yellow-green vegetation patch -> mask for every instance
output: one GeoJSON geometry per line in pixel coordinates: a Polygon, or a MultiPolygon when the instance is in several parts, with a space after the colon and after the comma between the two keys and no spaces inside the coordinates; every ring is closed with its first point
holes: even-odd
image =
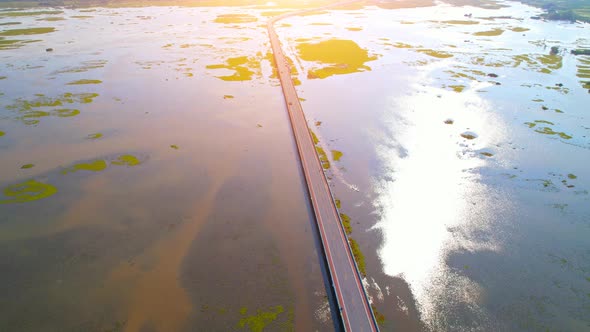
{"type": "Polygon", "coordinates": [[[5,136],[5,132],[1,131],[0,132],[0,137],[5,136]]]}
{"type": "Polygon", "coordinates": [[[180,148],[178,146],[173,144],[174,145],[170,145],[170,148],[177,150],[180,148]]]}
{"type": "Polygon", "coordinates": [[[52,27],[40,27],[38,28],[14,29],[7,30],[0,32],[0,36],[11,36],[32,35],[45,34],[50,33],[56,31],[56,29],[52,27]]]}
{"type": "Polygon", "coordinates": [[[349,242],[351,249],[353,255],[357,265],[359,271],[363,277],[366,277],[366,266],[364,254],[362,252],[358,244],[354,239],[350,238],[349,237],[349,242]]]}
{"type": "Polygon", "coordinates": [[[136,157],[132,155],[123,155],[121,156],[120,156],[115,160],[111,162],[111,164],[121,166],[136,166],[141,164],[141,161],[136,157]]]}
{"type": "Polygon", "coordinates": [[[72,18],[79,19],[86,19],[91,18],[94,16],[84,15],[77,15],[73,16],[69,16],[72,18]]]}
{"type": "Polygon", "coordinates": [[[89,162],[81,163],[76,164],[69,168],[62,171],[63,174],[73,173],[78,171],[82,171],[99,172],[105,170],[107,167],[107,162],[104,160],[97,160],[89,162]]]}
{"type": "Polygon", "coordinates": [[[18,99],[11,105],[6,106],[6,110],[12,110],[18,113],[17,118],[26,124],[35,124],[39,123],[38,118],[50,116],[65,117],[70,117],[78,115],[81,112],[77,109],[69,108],[60,108],[63,106],[69,104],[89,104],[99,95],[94,93],[82,93],[78,94],[66,93],[65,94],[52,98],[41,95],[36,95],[36,98],[31,100],[25,99],[18,99]]]}
{"type": "Polygon", "coordinates": [[[285,13],[289,11],[287,10],[276,10],[272,11],[266,11],[261,13],[261,16],[266,17],[268,17],[277,16],[285,13]]]}
{"type": "Polygon", "coordinates": [[[360,27],[347,27],[346,29],[349,31],[361,31],[364,29],[360,27]]]}
{"type": "Polygon", "coordinates": [[[29,16],[50,15],[58,15],[63,14],[63,11],[32,11],[26,12],[21,11],[17,12],[4,12],[0,13],[0,17],[18,17],[29,16]]]}
{"type": "Polygon", "coordinates": [[[232,95],[224,95],[223,98],[226,99],[232,99],[235,97],[232,95]]]}
{"type": "Polygon", "coordinates": [[[312,131],[310,129],[310,134],[311,134],[314,145],[317,145],[319,143],[319,139],[316,134],[312,131]]]}
{"type": "Polygon", "coordinates": [[[91,79],[82,79],[78,80],[67,83],[67,85],[88,85],[97,84],[101,84],[102,82],[101,80],[91,79]]]}
{"type": "Polygon", "coordinates": [[[467,131],[462,133],[461,132],[460,136],[468,140],[472,140],[478,137],[478,135],[476,133],[467,131]]]}
{"type": "Polygon", "coordinates": [[[376,322],[377,320],[378,325],[382,326],[385,322],[385,317],[382,313],[378,311],[375,305],[371,304],[371,306],[376,322]]]}
{"type": "Polygon", "coordinates": [[[525,32],[530,30],[529,28],[519,27],[511,27],[510,30],[514,32],[525,32]]]}
{"type": "Polygon", "coordinates": [[[80,114],[80,111],[76,109],[56,109],[51,112],[51,114],[60,117],[72,117],[77,115],[80,114]]]}
{"type": "Polygon", "coordinates": [[[569,179],[573,179],[571,180],[576,179],[577,179],[577,176],[573,174],[572,175],[571,173],[567,175],[569,179]]]}
{"type": "Polygon", "coordinates": [[[206,66],[207,69],[226,69],[234,71],[234,74],[230,75],[220,76],[215,76],[218,78],[225,81],[247,81],[252,80],[253,75],[257,73],[252,70],[259,71],[260,67],[260,61],[255,58],[244,56],[240,57],[235,57],[227,59],[225,64],[221,64],[209,65],[206,66]]]}
{"type": "Polygon", "coordinates": [[[216,23],[230,24],[245,23],[249,23],[258,21],[258,19],[254,16],[246,14],[222,14],[217,16],[217,18],[213,21],[216,23]]]}
{"type": "MultiPolygon", "coordinates": [[[[256,314],[241,318],[237,325],[238,327],[242,329],[247,327],[251,332],[262,332],[266,327],[277,319],[278,315],[284,312],[284,306],[278,305],[279,306],[271,307],[268,311],[258,310],[256,314]]],[[[244,307],[240,309],[240,313],[242,316],[246,316],[248,312],[247,308],[244,307]]]]}
{"type": "Polygon", "coordinates": [[[340,218],[342,222],[343,227],[347,235],[352,233],[351,218],[347,215],[343,213],[340,213],[340,218]]]}
{"type": "Polygon", "coordinates": [[[338,150],[331,150],[332,155],[332,159],[335,161],[340,161],[344,153],[338,150]]]}
{"type": "Polygon", "coordinates": [[[325,26],[332,25],[331,23],[319,22],[313,22],[315,23],[310,23],[310,25],[321,26],[325,26]]]}
{"type": "Polygon", "coordinates": [[[85,61],[79,66],[72,67],[68,67],[58,71],[54,72],[53,74],[76,73],[80,73],[89,71],[90,70],[102,68],[106,65],[108,61],[106,60],[88,60],[90,61],[85,61]]]}
{"type": "Polygon", "coordinates": [[[463,92],[463,91],[465,88],[465,86],[463,85],[449,85],[450,88],[455,92],[459,93],[463,92]]]}
{"type": "Polygon", "coordinates": [[[563,65],[562,63],[563,57],[558,55],[541,55],[522,54],[513,56],[513,62],[512,66],[517,67],[523,65],[530,69],[532,69],[542,73],[548,74],[555,70],[561,69],[563,65]]]}
{"type": "Polygon", "coordinates": [[[441,59],[453,57],[453,54],[444,51],[440,51],[429,49],[417,49],[416,51],[420,53],[422,53],[432,57],[439,58],[441,59]]]}
{"type": "Polygon", "coordinates": [[[90,134],[85,138],[88,139],[99,139],[103,137],[103,134],[101,133],[93,133],[95,134],[90,134]]]}
{"type": "Polygon", "coordinates": [[[62,21],[66,19],[62,17],[47,17],[45,18],[40,18],[35,20],[40,21],[45,21],[49,22],[62,21]]]}
{"type": "Polygon", "coordinates": [[[486,31],[482,31],[473,33],[473,35],[478,36],[498,36],[504,33],[504,30],[500,28],[496,28],[491,30],[486,31]]]}
{"type": "MultiPolygon", "coordinates": [[[[576,76],[579,78],[586,79],[590,79],[590,56],[577,56],[578,64],[576,65],[577,67],[577,71],[576,76]]],[[[587,82],[582,82],[585,87],[586,87],[590,86],[590,81],[585,81],[587,82]]]]}
{"type": "Polygon", "coordinates": [[[414,46],[412,46],[412,45],[400,42],[397,42],[392,45],[396,48],[406,48],[411,49],[409,48],[414,48],[414,46]]]}
{"type": "Polygon", "coordinates": [[[0,23],[0,26],[5,26],[16,25],[23,24],[20,22],[2,22],[4,23],[0,23]]]}
{"type": "Polygon", "coordinates": [[[3,193],[6,198],[0,200],[0,204],[22,203],[41,199],[49,197],[57,193],[57,188],[52,185],[31,179],[21,183],[10,185],[4,188],[3,193]]]}
{"type": "Polygon", "coordinates": [[[540,127],[538,128],[534,131],[541,134],[550,135],[557,135],[563,139],[564,139],[568,140],[572,138],[572,136],[567,134],[563,132],[557,132],[552,129],[553,128],[547,127],[540,127]]]}
{"type": "Polygon", "coordinates": [[[25,164],[20,167],[22,169],[29,169],[34,167],[34,164],[25,164]]]}
{"type": "Polygon", "coordinates": [[[38,42],[41,40],[8,40],[2,37],[0,37],[0,50],[4,50],[17,49],[24,46],[25,45],[31,43],[38,42]]]}
{"type": "MultiPolygon", "coordinates": [[[[294,85],[297,86],[301,84],[301,82],[298,77],[299,73],[293,61],[290,57],[286,57],[287,62],[289,65],[291,77],[294,85]]],[[[270,77],[271,79],[275,79],[278,78],[278,72],[275,59],[272,53],[269,51],[266,55],[265,59],[271,63],[272,69],[272,73],[270,77]]]]}
{"type": "Polygon", "coordinates": [[[377,56],[373,55],[369,55],[368,51],[362,48],[352,40],[330,39],[331,40],[322,41],[315,43],[301,43],[297,45],[298,54],[301,59],[305,61],[309,61],[328,66],[318,68],[310,69],[307,76],[311,79],[319,78],[321,79],[335,75],[348,74],[356,72],[368,71],[372,69],[364,64],[367,62],[376,60],[377,56]]]}
{"type": "Polygon", "coordinates": [[[337,209],[341,209],[341,200],[339,199],[335,199],[335,204],[337,209]]]}
{"type": "Polygon", "coordinates": [[[449,24],[454,25],[475,25],[480,23],[478,21],[468,20],[448,20],[446,21],[442,21],[441,23],[449,24]]]}
{"type": "Polygon", "coordinates": [[[324,169],[328,169],[331,167],[330,162],[326,153],[322,147],[318,146],[315,147],[318,154],[319,159],[323,168],[324,169]]]}

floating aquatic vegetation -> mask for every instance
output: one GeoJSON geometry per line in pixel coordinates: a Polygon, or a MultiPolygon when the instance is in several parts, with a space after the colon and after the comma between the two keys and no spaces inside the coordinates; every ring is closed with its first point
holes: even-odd
{"type": "Polygon", "coordinates": [[[69,168],[62,171],[62,174],[74,173],[78,171],[82,171],[99,172],[105,170],[108,166],[106,161],[101,159],[97,160],[96,160],[89,162],[80,163],[76,164],[69,168]]]}
{"type": "Polygon", "coordinates": [[[420,53],[422,53],[432,57],[439,58],[441,59],[453,57],[453,54],[443,51],[438,51],[430,49],[417,49],[416,51],[420,53]]]}
{"type": "Polygon", "coordinates": [[[224,94],[223,99],[231,99],[236,98],[232,95],[225,95],[224,94]]]}
{"type": "MultiPolygon", "coordinates": [[[[266,327],[277,319],[278,315],[284,312],[283,306],[277,305],[279,306],[272,307],[267,311],[257,310],[256,314],[241,318],[237,325],[239,328],[243,328],[248,327],[250,331],[255,332],[262,332],[266,327]]],[[[240,314],[243,316],[247,315],[248,309],[244,307],[240,309],[240,314]]]]}
{"type": "Polygon", "coordinates": [[[58,15],[63,14],[63,11],[18,11],[14,12],[4,12],[0,13],[0,17],[18,17],[29,16],[50,15],[58,15]]]}
{"type": "Polygon", "coordinates": [[[141,164],[141,161],[136,157],[132,155],[123,155],[121,156],[120,156],[115,160],[111,162],[111,164],[121,166],[130,166],[128,167],[136,166],[141,164]]]}
{"type": "Polygon", "coordinates": [[[557,135],[563,139],[564,139],[568,140],[572,138],[572,136],[567,134],[563,132],[557,132],[552,129],[553,128],[547,127],[541,127],[543,128],[538,128],[534,131],[541,134],[550,135],[557,135]]]}
{"type": "Polygon", "coordinates": [[[39,40],[8,40],[2,37],[0,37],[0,50],[6,50],[17,49],[26,45],[26,44],[37,42],[41,41],[39,40]]]}
{"type": "Polygon", "coordinates": [[[207,65],[206,68],[209,69],[226,69],[234,71],[234,74],[230,75],[220,76],[216,76],[216,77],[225,81],[247,81],[252,80],[253,75],[260,72],[260,61],[256,58],[245,56],[235,57],[227,59],[225,64],[207,65]],[[256,70],[257,72],[253,71],[256,70]]]}
{"type": "Polygon", "coordinates": [[[170,148],[177,150],[179,150],[179,147],[178,146],[173,144],[174,145],[170,145],[170,148]]]}
{"type": "Polygon", "coordinates": [[[95,93],[81,93],[77,94],[69,93],[64,94],[53,98],[42,95],[36,95],[36,98],[31,100],[25,99],[16,99],[12,105],[5,106],[7,110],[11,110],[17,112],[17,119],[28,125],[39,123],[39,118],[48,116],[67,117],[77,116],[81,112],[77,109],[69,108],[59,108],[68,104],[89,104],[99,95],[95,93]]]}
{"type": "Polygon", "coordinates": [[[340,218],[344,229],[347,235],[352,233],[351,218],[347,215],[343,213],[340,213],[340,218]]]}
{"type": "Polygon", "coordinates": [[[372,70],[364,63],[378,59],[376,55],[369,55],[368,51],[360,47],[352,40],[332,39],[313,43],[302,42],[297,45],[299,57],[303,60],[328,65],[320,68],[313,68],[308,71],[308,78],[325,78],[334,75],[346,74],[372,70]]]}
{"type": "MultiPolygon", "coordinates": [[[[301,85],[301,82],[298,77],[299,73],[297,68],[291,58],[287,56],[286,59],[290,69],[291,73],[291,77],[294,85],[296,86],[301,85]]],[[[277,71],[275,59],[272,53],[269,51],[266,55],[266,60],[270,62],[272,67],[272,75],[269,77],[272,79],[277,79],[278,77],[278,71],[277,71]]]]}
{"type": "Polygon", "coordinates": [[[93,16],[83,15],[77,15],[73,16],[70,16],[70,18],[80,19],[84,19],[93,18],[93,16]]]}
{"type": "Polygon", "coordinates": [[[446,21],[441,21],[440,23],[448,24],[453,25],[475,25],[480,23],[478,21],[468,20],[448,20],[446,21]]]}
{"type": "Polygon", "coordinates": [[[103,137],[103,134],[101,133],[93,133],[95,134],[90,134],[86,136],[86,139],[91,139],[91,140],[95,139],[99,139],[103,137]]]}
{"type": "Polygon", "coordinates": [[[5,132],[1,131],[0,132],[0,137],[5,136],[5,132]]]}
{"type": "Polygon", "coordinates": [[[361,31],[364,29],[361,27],[347,27],[346,29],[349,31],[361,31]]]}
{"type": "Polygon", "coordinates": [[[462,91],[466,88],[465,87],[464,85],[449,85],[450,88],[454,90],[452,91],[459,93],[464,92],[462,91]]]}
{"type": "Polygon", "coordinates": [[[310,23],[310,25],[321,26],[323,26],[334,25],[330,23],[318,22],[313,22],[315,23],[310,23]]]}
{"type": "Polygon", "coordinates": [[[90,61],[85,61],[79,66],[71,67],[67,67],[63,69],[54,72],[53,74],[76,73],[80,73],[90,71],[90,70],[103,68],[108,62],[107,60],[88,60],[90,61]]]}
{"type": "Polygon", "coordinates": [[[4,188],[3,193],[6,198],[0,198],[0,204],[22,203],[32,201],[38,200],[49,197],[57,193],[57,188],[52,185],[31,179],[21,183],[10,185],[4,188]]]}
{"type": "Polygon", "coordinates": [[[513,27],[509,28],[511,31],[516,32],[525,32],[530,30],[530,29],[522,27],[513,27]]]}
{"type": "Polygon", "coordinates": [[[488,31],[482,31],[473,33],[473,35],[478,36],[498,36],[504,33],[504,30],[500,28],[496,28],[488,31]]]}
{"type": "Polygon", "coordinates": [[[4,26],[17,25],[22,24],[22,22],[2,22],[4,23],[0,23],[0,26],[4,26]]]}
{"type": "Polygon", "coordinates": [[[29,169],[34,167],[34,164],[25,164],[20,167],[22,169],[29,169]]]}
{"type": "Polygon", "coordinates": [[[216,23],[230,24],[245,23],[249,23],[258,21],[258,19],[254,16],[246,14],[222,14],[217,16],[217,18],[213,21],[216,23]]]}
{"type": "Polygon", "coordinates": [[[101,80],[87,79],[80,79],[82,80],[78,80],[67,83],[67,85],[82,85],[97,84],[101,84],[102,82],[101,80]]]}
{"type": "Polygon", "coordinates": [[[316,146],[316,151],[318,154],[319,159],[323,169],[329,169],[331,166],[330,162],[326,153],[322,147],[318,146],[316,146]]]}
{"type": "Polygon", "coordinates": [[[0,36],[13,36],[32,35],[45,34],[50,33],[56,31],[56,29],[52,27],[40,27],[38,28],[14,29],[7,30],[0,32],[0,36]]]}
{"type": "Polygon", "coordinates": [[[343,153],[341,151],[335,150],[331,150],[332,155],[332,159],[335,161],[340,161],[341,157],[342,159],[343,153]]]}
{"type": "Polygon", "coordinates": [[[38,21],[45,21],[49,22],[62,21],[66,19],[62,17],[47,17],[45,18],[40,18],[35,20],[38,21]]]}
{"type": "Polygon", "coordinates": [[[363,277],[366,277],[366,266],[364,254],[362,252],[358,244],[354,239],[350,238],[349,237],[349,242],[351,249],[353,255],[357,265],[359,271],[363,277]]]}
{"type": "Polygon", "coordinates": [[[468,140],[472,140],[478,137],[478,135],[476,133],[468,131],[461,133],[460,136],[468,140]]]}

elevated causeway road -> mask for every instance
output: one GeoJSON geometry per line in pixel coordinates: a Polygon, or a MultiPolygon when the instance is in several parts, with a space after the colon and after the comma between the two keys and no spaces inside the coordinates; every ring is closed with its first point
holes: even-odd
{"type": "Polygon", "coordinates": [[[274,23],[284,18],[310,12],[353,3],[359,1],[346,1],[318,8],[293,12],[271,19],[267,25],[269,35],[284,96],[308,189],[327,263],[333,288],[340,310],[339,316],[346,331],[379,331],[370,306],[355,262],[325,175],[314,145],[301,104],[291,77],[291,71],[285,56],[282,51],[279,39],[274,28],[274,23]]]}

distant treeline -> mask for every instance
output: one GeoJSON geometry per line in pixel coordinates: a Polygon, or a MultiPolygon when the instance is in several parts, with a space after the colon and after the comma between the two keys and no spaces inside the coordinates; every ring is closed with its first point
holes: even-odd
{"type": "Polygon", "coordinates": [[[590,0],[517,0],[523,3],[542,8],[546,10],[546,14],[542,17],[549,20],[555,20],[574,21],[578,20],[588,22],[590,22],[590,0]]]}

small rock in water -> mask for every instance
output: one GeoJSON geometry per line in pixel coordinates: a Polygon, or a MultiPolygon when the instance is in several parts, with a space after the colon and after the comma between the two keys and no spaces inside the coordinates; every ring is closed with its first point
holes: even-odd
{"type": "Polygon", "coordinates": [[[47,47],[46,52],[52,52],[53,50],[53,48],[48,48],[47,47]]]}
{"type": "Polygon", "coordinates": [[[563,84],[562,83],[561,83],[554,84],[558,87],[563,87],[563,84]]]}
{"type": "Polygon", "coordinates": [[[494,78],[496,78],[499,76],[497,74],[493,73],[489,73],[487,76],[494,78]]]}

